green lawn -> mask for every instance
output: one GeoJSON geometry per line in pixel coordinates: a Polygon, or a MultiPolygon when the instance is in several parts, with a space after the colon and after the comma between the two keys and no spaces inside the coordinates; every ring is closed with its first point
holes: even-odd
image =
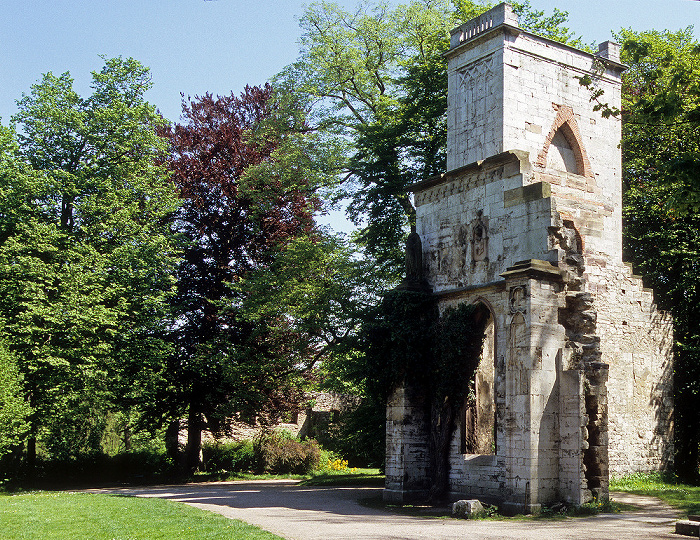
{"type": "Polygon", "coordinates": [[[139,540],[172,539],[185,540],[242,539],[265,540],[280,539],[277,536],[239,521],[229,519],[179,503],[164,500],[79,493],[55,492],[38,492],[16,495],[0,494],[0,540],[24,539],[29,540],[139,540]]]}
{"type": "Polygon", "coordinates": [[[359,468],[353,469],[347,468],[340,471],[328,471],[315,475],[300,482],[300,485],[307,486],[329,486],[333,485],[348,486],[384,486],[384,476],[377,468],[359,468]]]}
{"type": "Polygon", "coordinates": [[[700,486],[694,486],[678,483],[670,476],[658,473],[642,474],[638,473],[617,479],[611,479],[610,491],[622,491],[657,497],[680,510],[689,514],[700,514],[700,486]]]}

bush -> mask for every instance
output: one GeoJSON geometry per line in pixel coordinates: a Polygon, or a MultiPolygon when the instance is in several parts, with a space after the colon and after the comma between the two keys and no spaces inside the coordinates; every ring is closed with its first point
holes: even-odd
{"type": "Polygon", "coordinates": [[[226,472],[241,472],[253,470],[255,462],[254,446],[252,440],[243,440],[245,441],[204,443],[202,447],[204,470],[209,473],[226,472]]]}
{"type": "MultiPolygon", "coordinates": [[[[0,343],[0,461],[5,456],[11,454],[24,438],[28,430],[29,425],[27,419],[31,410],[22,393],[22,379],[14,357],[7,349],[4,343],[0,343]]],[[[11,462],[9,458],[3,462],[11,462]]]]}
{"type": "Polygon", "coordinates": [[[324,448],[333,452],[336,457],[342,456],[347,459],[351,467],[377,467],[383,470],[384,464],[386,420],[386,404],[369,396],[364,398],[358,407],[341,415],[337,421],[331,426],[327,440],[322,442],[324,448]]]}
{"type": "Polygon", "coordinates": [[[102,483],[120,483],[135,484],[164,481],[173,478],[175,473],[174,465],[164,451],[149,449],[143,449],[135,451],[123,452],[112,457],[100,452],[84,453],[59,459],[54,457],[37,456],[35,476],[32,480],[25,478],[18,478],[19,483],[25,487],[52,488],[80,487],[102,483]]]}
{"type": "Polygon", "coordinates": [[[278,474],[306,474],[319,467],[321,455],[321,450],[317,442],[312,439],[300,441],[285,432],[275,432],[263,435],[255,441],[254,446],[256,469],[260,472],[278,474]]]}

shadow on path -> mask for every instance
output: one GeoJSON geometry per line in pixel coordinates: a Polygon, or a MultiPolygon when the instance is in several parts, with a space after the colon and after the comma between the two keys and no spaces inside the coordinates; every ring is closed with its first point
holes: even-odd
{"type": "Polygon", "coordinates": [[[654,499],[620,494],[614,494],[615,500],[640,506],[640,511],[611,515],[601,515],[585,518],[569,518],[558,521],[494,520],[461,520],[397,515],[382,509],[363,506],[359,500],[381,496],[381,487],[306,487],[293,480],[259,480],[128,488],[95,489],[88,492],[161,498],[181,502],[253,524],[288,539],[299,540],[369,539],[416,539],[437,538],[446,540],[470,538],[497,539],[615,539],[662,539],[679,538],[672,533],[677,514],[669,507],[654,499]]]}

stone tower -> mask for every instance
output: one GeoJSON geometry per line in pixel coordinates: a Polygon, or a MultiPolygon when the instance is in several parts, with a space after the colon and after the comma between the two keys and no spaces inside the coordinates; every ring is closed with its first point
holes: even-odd
{"type": "MultiPolygon", "coordinates": [[[[652,293],[622,260],[620,119],[594,113],[589,92],[576,78],[588,74],[610,104],[620,106],[622,70],[617,43],[604,42],[596,56],[521,30],[509,4],[502,4],[453,30],[447,58],[449,79],[447,172],[414,185],[418,235],[422,243],[423,273],[441,309],[464,302],[484,305],[490,313],[485,343],[476,373],[454,375],[469,377],[475,396],[463,414],[452,441],[449,474],[451,495],[501,502],[510,511],[535,511],[543,504],[564,500],[577,504],[608,494],[608,475],[663,469],[672,461],[672,321],[654,306],[652,293]]],[[[429,482],[428,423],[421,389],[402,387],[390,398],[387,409],[387,453],[385,499],[399,501],[424,495],[429,482]]]]}

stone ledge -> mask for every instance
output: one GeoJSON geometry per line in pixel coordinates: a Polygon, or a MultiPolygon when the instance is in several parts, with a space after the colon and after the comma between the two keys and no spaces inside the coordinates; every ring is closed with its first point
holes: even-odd
{"type": "Polygon", "coordinates": [[[486,289],[495,288],[505,290],[506,281],[502,280],[488,282],[483,284],[473,285],[451,289],[436,290],[432,293],[438,297],[447,297],[458,296],[462,294],[470,293],[476,291],[480,292],[486,289]]]}
{"type": "Polygon", "coordinates": [[[507,516],[513,516],[521,514],[539,514],[541,511],[541,504],[526,503],[506,501],[502,504],[501,509],[502,513],[507,516]]]}
{"type": "Polygon", "coordinates": [[[551,197],[551,187],[549,183],[545,182],[540,182],[531,184],[505,191],[503,194],[504,204],[504,208],[507,208],[521,204],[551,197]]]}
{"type": "Polygon", "coordinates": [[[407,188],[408,191],[419,192],[431,187],[450,181],[462,175],[505,167],[510,164],[512,165],[504,176],[506,178],[529,171],[531,167],[529,160],[529,153],[521,150],[510,150],[457,168],[428,178],[410,185],[407,188]]]}
{"type": "Polygon", "coordinates": [[[676,522],[675,533],[681,535],[695,537],[700,537],[700,522],[696,521],[684,520],[676,522]]]}
{"type": "Polygon", "coordinates": [[[563,281],[562,271],[556,266],[549,262],[536,259],[530,259],[528,260],[516,262],[513,266],[509,267],[501,275],[503,278],[508,279],[520,277],[525,277],[537,279],[545,279],[555,281],[563,281]]]}

